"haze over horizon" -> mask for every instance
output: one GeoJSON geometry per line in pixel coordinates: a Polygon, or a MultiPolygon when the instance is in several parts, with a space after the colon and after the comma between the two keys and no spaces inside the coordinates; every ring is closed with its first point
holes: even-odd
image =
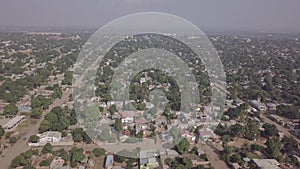
{"type": "Polygon", "coordinates": [[[203,30],[224,31],[252,31],[300,33],[300,24],[299,20],[300,12],[299,8],[300,4],[300,0],[288,0],[284,1],[280,0],[253,0],[249,1],[231,0],[191,0],[187,1],[179,0],[91,0],[87,1],[75,0],[28,0],[24,1],[20,0],[1,0],[0,5],[0,27],[47,27],[60,28],[64,27],[81,28],[98,28],[113,20],[126,15],[143,12],[160,12],[173,14],[188,20],[203,30]]]}

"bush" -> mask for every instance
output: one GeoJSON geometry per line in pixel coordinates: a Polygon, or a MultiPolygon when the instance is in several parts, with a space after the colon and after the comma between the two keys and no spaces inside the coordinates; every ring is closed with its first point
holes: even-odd
{"type": "Polygon", "coordinates": [[[30,135],[29,142],[33,143],[37,143],[39,141],[39,137],[35,135],[32,135],[31,137],[30,135]]]}
{"type": "Polygon", "coordinates": [[[10,143],[13,144],[17,142],[17,138],[15,137],[11,137],[9,140],[10,143]]]}
{"type": "Polygon", "coordinates": [[[92,149],[94,150],[92,151],[95,156],[98,157],[99,157],[105,154],[106,151],[102,148],[94,148],[96,149],[92,149]]]}
{"type": "Polygon", "coordinates": [[[48,159],[41,161],[39,165],[40,166],[49,166],[50,164],[50,160],[48,159]]]}

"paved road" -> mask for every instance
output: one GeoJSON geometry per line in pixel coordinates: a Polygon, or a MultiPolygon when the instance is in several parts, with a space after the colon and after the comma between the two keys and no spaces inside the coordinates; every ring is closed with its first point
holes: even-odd
{"type": "Polygon", "coordinates": [[[48,109],[44,112],[42,116],[38,121],[37,123],[32,124],[25,129],[25,134],[21,139],[17,141],[17,143],[12,146],[13,147],[8,148],[2,153],[4,156],[4,157],[0,159],[0,164],[1,164],[0,168],[3,169],[8,169],[10,164],[13,159],[21,153],[26,151],[30,149],[31,148],[27,145],[27,141],[30,136],[38,133],[38,129],[42,120],[43,120],[45,115],[50,112],[52,108],[57,106],[61,106],[66,102],[69,100],[69,95],[70,95],[72,91],[71,89],[67,89],[63,94],[62,98],[60,99],[55,100],[53,104],[49,106],[49,109],[48,109]],[[27,140],[23,140],[26,136],[27,140]]]}

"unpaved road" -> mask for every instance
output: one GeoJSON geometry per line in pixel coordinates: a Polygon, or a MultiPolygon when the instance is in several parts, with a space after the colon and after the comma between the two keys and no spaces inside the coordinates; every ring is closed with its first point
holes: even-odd
{"type": "Polygon", "coordinates": [[[27,145],[27,141],[30,136],[38,133],[38,130],[41,122],[44,118],[46,114],[50,112],[52,108],[57,106],[61,106],[69,100],[69,95],[71,94],[72,90],[73,89],[67,89],[63,94],[62,98],[58,99],[55,100],[53,104],[49,106],[49,109],[48,109],[43,113],[41,117],[37,122],[38,123],[30,124],[25,130],[25,135],[21,138],[11,147],[10,147],[3,151],[3,153],[4,157],[0,159],[0,168],[3,169],[8,169],[12,160],[21,153],[26,151],[30,149],[31,148],[27,145]],[[28,138],[26,140],[22,139],[24,138],[28,138]]]}
{"type": "Polygon", "coordinates": [[[267,117],[265,113],[261,112],[260,115],[260,117],[264,119],[265,122],[275,125],[277,129],[281,132],[286,136],[294,138],[299,144],[300,142],[300,140],[290,133],[289,129],[286,128],[280,125],[274,121],[273,121],[267,117]]]}
{"type": "Polygon", "coordinates": [[[221,158],[220,160],[220,154],[219,154],[221,150],[214,145],[209,145],[209,143],[204,143],[206,144],[198,144],[194,145],[200,150],[203,150],[207,155],[209,161],[214,168],[219,169],[229,169],[229,168],[226,164],[221,158]]]}

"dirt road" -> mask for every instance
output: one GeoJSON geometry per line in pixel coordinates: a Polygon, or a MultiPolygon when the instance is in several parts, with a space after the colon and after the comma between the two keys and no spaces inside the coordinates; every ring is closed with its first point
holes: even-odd
{"type": "Polygon", "coordinates": [[[286,136],[294,138],[300,145],[300,140],[290,133],[289,129],[286,128],[280,125],[274,121],[273,121],[267,117],[265,113],[260,113],[260,117],[264,119],[265,122],[275,125],[277,129],[281,132],[286,136]]]}
{"type": "Polygon", "coordinates": [[[4,157],[0,159],[0,164],[1,164],[0,168],[3,169],[8,169],[10,164],[13,159],[21,153],[26,151],[30,149],[31,148],[27,145],[27,141],[30,136],[38,133],[38,129],[42,120],[43,120],[46,114],[50,112],[52,108],[57,106],[61,106],[66,102],[69,100],[69,95],[70,95],[72,91],[71,89],[67,89],[63,94],[62,98],[60,99],[56,99],[52,105],[50,105],[49,109],[48,109],[43,113],[41,118],[39,119],[37,123],[31,124],[25,129],[25,135],[20,139],[11,147],[4,150],[2,154],[4,155],[4,157]],[[26,140],[22,139],[24,138],[28,138],[26,140]]]}
{"type": "Polygon", "coordinates": [[[196,144],[196,146],[197,146],[199,150],[203,150],[207,155],[209,161],[214,168],[219,169],[229,169],[225,162],[224,161],[220,159],[220,155],[219,154],[221,150],[215,146],[213,145],[207,145],[210,143],[205,143],[207,144],[196,144]]]}

